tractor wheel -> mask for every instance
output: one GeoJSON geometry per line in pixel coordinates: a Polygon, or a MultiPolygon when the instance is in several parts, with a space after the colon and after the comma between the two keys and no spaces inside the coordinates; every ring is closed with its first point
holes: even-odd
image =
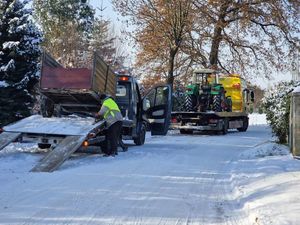
{"type": "Polygon", "coordinates": [[[213,97],[213,101],[212,110],[216,112],[220,112],[222,111],[221,100],[221,96],[219,95],[214,95],[213,97]]]}
{"type": "Polygon", "coordinates": [[[185,111],[193,111],[193,104],[192,95],[186,95],[184,101],[184,105],[185,111]]]}
{"type": "Polygon", "coordinates": [[[52,117],[52,116],[54,112],[54,106],[53,102],[49,99],[47,97],[43,96],[41,99],[40,106],[40,111],[43,117],[52,117]]]}
{"type": "Polygon", "coordinates": [[[248,128],[248,126],[249,122],[247,117],[244,117],[243,120],[243,126],[241,128],[237,128],[238,131],[241,132],[245,132],[248,128]]]}
{"type": "Polygon", "coordinates": [[[226,98],[227,106],[226,111],[228,112],[232,112],[232,99],[230,98],[226,98]]]}
{"type": "Polygon", "coordinates": [[[197,103],[197,99],[195,95],[186,95],[184,101],[184,107],[185,111],[194,111],[194,109],[197,103]]]}

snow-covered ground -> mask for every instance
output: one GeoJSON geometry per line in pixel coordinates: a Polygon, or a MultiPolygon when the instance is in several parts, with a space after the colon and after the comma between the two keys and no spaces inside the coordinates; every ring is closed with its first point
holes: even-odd
{"type": "Polygon", "coordinates": [[[165,137],[147,137],[145,146],[131,146],[128,152],[120,154],[116,157],[104,158],[98,155],[77,154],[62,165],[59,170],[52,173],[33,173],[27,172],[42,158],[44,153],[36,153],[37,146],[30,144],[10,144],[0,154],[0,224],[96,224],[202,224],[300,224],[300,161],[293,159],[287,147],[275,144],[263,115],[250,115],[250,128],[245,132],[230,131],[227,136],[198,134],[192,135],[181,135],[177,132],[172,131],[165,137]]]}

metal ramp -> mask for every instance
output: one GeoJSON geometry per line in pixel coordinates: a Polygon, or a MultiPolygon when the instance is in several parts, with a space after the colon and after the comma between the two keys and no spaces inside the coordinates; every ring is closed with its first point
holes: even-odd
{"type": "Polygon", "coordinates": [[[16,140],[21,134],[21,133],[8,132],[4,132],[0,134],[0,151],[12,142],[16,140]]]}
{"type": "Polygon", "coordinates": [[[65,161],[69,158],[71,154],[75,152],[81,145],[85,139],[87,137],[85,136],[67,136],[66,138],[62,140],[60,144],[57,146],[44,157],[32,170],[31,168],[31,172],[52,172],[58,168],[65,161]]]}

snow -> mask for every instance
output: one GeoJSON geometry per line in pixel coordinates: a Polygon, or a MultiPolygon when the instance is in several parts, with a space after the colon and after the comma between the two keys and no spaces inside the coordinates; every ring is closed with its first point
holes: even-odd
{"type": "Polygon", "coordinates": [[[300,220],[300,161],[293,159],[287,147],[272,142],[271,130],[264,122],[263,115],[252,114],[249,121],[251,125],[247,132],[230,131],[227,135],[208,135],[200,133],[192,135],[182,135],[175,131],[170,131],[166,137],[147,135],[145,146],[136,146],[129,142],[129,152],[120,152],[116,158],[97,155],[76,154],[53,173],[33,173],[27,172],[43,157],[44,153],[34,153],[38,148],[31,143],[11,144],[0,152],[0,224],[142,224],[171,224],[261,224],[298,224],[300,220]]]}
{"type": "Polygon", "coordinates": [[[3,47],[4,51],[6,49],[12,49],[18,47],[20,43],[19,41],[9,41],[4,43],[3,42],[3,47]]]}
{"type": "MultiPolygon", "coordinates": [[[[0,81],[0,88],[3,87],[7,87],[8,86],[7,82],[3,81],[0,81]]],[[[1,72],[1,67],[0,70],[1,72]]]]}
{"type": "Polygon", "coordinates": [[[300,86],[297,86],[293,91],[293,93],[300,93],[300,86]]]}

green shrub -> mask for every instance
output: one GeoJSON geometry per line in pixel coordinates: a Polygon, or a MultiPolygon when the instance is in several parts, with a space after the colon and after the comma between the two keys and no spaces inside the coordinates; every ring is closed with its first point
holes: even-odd
{"type": "Polygon", "coordinates": [[[300,84],[299,82],[289,81],[291,82],[283,82],[275,86],[271,89],[266,92],[263,101],[263,107],[266,114],[266,117],[272,129],[272,133],[277,137],[280,143],[286,143],[289,130],[289,124],[290,102],[290,94],[296,86],[300,84]]]}

